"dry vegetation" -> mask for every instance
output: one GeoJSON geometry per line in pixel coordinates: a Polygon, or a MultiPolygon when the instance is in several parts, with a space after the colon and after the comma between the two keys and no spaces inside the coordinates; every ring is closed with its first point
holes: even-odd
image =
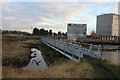
{"type": "Polygon", "coordinates": [[[28,65],[30,53],[30,47],[29,49],[30,44],[32,44],[36,42],[31,39],[27,39],[15,38],[7,37],[3,37],[2,40],[2,62],[3,66],[12,66],[13,64],[13,67],[22,67],[26,65],[27,63],[28,65]]]}
{"type": "Polygon", "coordinates": [[[11,67],[6,67],[5,69],[3,68],[4,70],[3,75],[4,73],[3,77],[10,78],[96,78],[96,77],[100,78],[103,76],[99,76],[101,75],[97,73],[96,72],[95,69],[89,64],[85,61],[81,63],[77,63],[70,61],[66,62],[68,63],[64,63],[60,65],[58,65],[58,64],[54,66],[47,69],[47,70],[40,72],[42,71],[32,70],[25,70],[27,71],[19,69],[15,69],[11,67]],[[97,74],[96,76],[95,73],[97,74]]]}
{"type": "Polygon", "coordinates": [[[84,60],[79,63],[74,62],[63,57],[62,55],[56,54],[56,51],[53,55],[53,50],[52,50],[44,45],[40,43],[40,44],[38,45],[39,41],[38,40],[28,39],[22,39],[6,37],[3,37],[3,49],[2,47],[3,59],[2,57],[3,61],[3,78],[99,78],[104,77],[101,72],[92,65],[87,62],[89,61],[84,60]],[[29,62],[30,50],[31,47],[35,47],[35,46],[39,46],[38,48],[43,52],[41,53],[47,56],[44,58],[48,58],[49,59],[47,61],[51,64],[55,63],[53,64],[55,65],[50,65],[49,68],[44,71],[34,70],[23,70],[19,68],[26,66],[29,62]],[[57,62],[54,61],[56,60],[57,62]]]}

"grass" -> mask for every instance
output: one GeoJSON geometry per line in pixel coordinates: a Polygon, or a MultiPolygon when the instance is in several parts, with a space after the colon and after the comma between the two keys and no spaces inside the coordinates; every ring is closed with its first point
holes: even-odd
{"type": "Polygon", "coordinates": [[[84,60],[79,63],[74,62],[68,59],[59,53],[46,46],[46,45],[42,43],[38,40],[32,39],[24,39],[12,38],[4,37],[3,40],[3,58],[3,75],[2,73],[3,78],[102,78],[104,77],[101,71],[96,68],[92,65],[86,60],[84,60]],[[25,66],[29,63],[30,49],[32,47],[34,47],[40,50],[41,51],[43,56],[45,60],[49,66],[49,68],[44,71],[34,70],[23,70],[20,68],[25,66]],[[15,46],[19,45],[18,48],[15,46]]]}
{"type": "Polygon", "coordinates": [[[56,51],[52,49],[44,44],[40,42],[40,44],[38,48],[39,48],[42,53],[43,56],[45,60],[49,66],[53,65],[57,63],[58,64],[60,64],[67,61],[68,59],[69,61],[69,59],[65,57],[56,51]]]}
{"type": "Polygon", "coordinates": [[[30,48],[27,48],[31,45],[29,44],[36,44],[34,43],[38,40],[28,39],[24,39],[23,37],[23,41],[21,38],[17,38],[3,37],[2,40],[2,65],[5,66],[21,67],[26,66],[29,62],[30,58],[29,60],[30,52],[30,48]]]}
{"type": "Polygon", "coordinates": [[[107,68],[111,71],[113,72],[111,73],[114,73],[120,80],[120,66],[116,65],[113,64],[107,61],[99,60],[100,64],[101,64],[107,68]]]}
{"type": "Polygon", "coordinates": [[[5,74],[4,77],[9,78],[9,77],[14,78],[97,78],[95,77],[100,78],[101,76],[102,75],[97,72],[97,75],[93,74],[96,72],[92,65],[91,65],[86,61],[84,61],[80,63],[76,63],[72,61],[68,61],[67,63],[59,64],[57,64],[51,67],[46,70],[41,72],[42,71],[31,70],[27,70],[13,69],[12,67],[8,67],[4,69],[4,73],[2,74],[5,74]],[[9,74],[10,73],[12,74],[9,74]]]}

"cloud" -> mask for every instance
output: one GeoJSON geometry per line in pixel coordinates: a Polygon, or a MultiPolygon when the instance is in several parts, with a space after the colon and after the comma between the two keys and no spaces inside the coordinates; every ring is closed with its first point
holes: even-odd
{"type": "MultiPolygon", "coordinates": [[[[25,25],[30,26],[37,26],[42,24],[46,22],[53,24],[59,23],[61,21],[72,20],[72,17],[81,13],[82,13],[82,12],[87,10],[87,6],[82,4],[70,3],[9,3],[5,2],[4,1],[2,9],[3,7],[2,13],[3,11],[3,18],[2,16],[3,22],[3,29],[5,25],[6,26],[18,26],[19,27],[20,25],[25,26],[25,25]],[[83,8],[79,10],[78,8],[83,8]],[[14,22],[14,25],[13,24],[14,22]]],[[[62,25],[62,22],[61,23],[62,25]]]]}
{"type": "Polygon", "coordinates": [[[70,22],[86,23],[92,25],[93,23],[94,20],[91,18],[95,18],[97,14],[101,12],[101,10],[107,11],[112,8],[109,8],[111,5],[105,4],[90,3],[72,2],[3,2],[2,5],[2,18],[3,24],[2,22],[3,29],[10,29],[23,30],[27,30],[31,29],[31,26],[36,27],[48,29],[53,29],[55,31],[66,31],[67,27],[67,23],[70,22]],[[108,8],[107,10],[106,7],[107,5],[108,7],[108,8]],[[91,23],[92,21],[92,24],[91,23]]]}
{"type": "Polygon", "coordinates": [[[2,7],[1,5],[2,9],[3,12],[7,12],[11,13],[12,11],[9,7],[9,6],[8,2],[2,2],[2,7]]]}
{"type": "Polygon", "coordinates": [[[112,11],[118,13],[118,8],[119,10],[118,5],[120,6],[118,3],[114,3],[112,9],[112,11]]]}
{"type": "Polygon", "coordinates": [[[6,20],[9,21],[14,20],[14,17],[7,16],[3,16],[2,19],[2,20],[6,20]]]}
{"type": "Polygon", "coordinates": [[[42,10],[41,14],[42,16],[46,16],[48,18],[52,18],[50,17],[59,19],[63,18],[64,20],[68,20],[72,19],[72,16],[76,15],[86,10],[87,10],[87,5],[79,4],[79,5],[75,3],[44,3],[46,4],[42,4],[38,7],[41,9],[40,12],[42,10]],[[82,9],[77,9],[80,8],[82,9]],[[48,14],[45,14],[46,13],[48,14]]]}
{"type": "Polygon", "coordinates": [[[81,0],[3,0],[3,2],[118,2],[118,0],[90,0],[92,1],[88,0],[83,0],[85,1],[81,0]]]}

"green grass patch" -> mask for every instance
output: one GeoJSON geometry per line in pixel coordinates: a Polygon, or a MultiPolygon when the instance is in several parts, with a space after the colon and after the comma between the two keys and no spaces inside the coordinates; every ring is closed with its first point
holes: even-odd
{"type": "Polygon", "coordinates": [[[116,76],[117,77],[120,79],[120,66],[115,65],[109,62],[101,60],[99,60],[100,64],[101,64],[107,68],[111,71],[112,71],[112,74],[113,72],[116,76]]]}
{"type": "MultiPolygon", "coordinates": [[[[102,71],[95,67],[94,65],[90,64],[88,60],[85,60],[81,61],[81,62],[77,64],[80,68],[81,67],[85,66],[86,68],[86,66],[90,68],[90,69],[94,69],[90,71],[89,70],[88,68],[88,73],[91,73],[92,78],[105,78],[105,77],[102,71]]],[[[83,72],[84,72],[84,71],[83,70],[83,72]]]]}

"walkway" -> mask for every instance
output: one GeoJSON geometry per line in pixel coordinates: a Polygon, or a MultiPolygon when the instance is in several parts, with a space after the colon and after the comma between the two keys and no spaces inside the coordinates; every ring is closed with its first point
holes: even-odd
{"type": "Polygon", "coordinates": [[[53,49],[59,52],[70,59],[75,61],[78,62],[82,59],[84,55],[86,55],[96,58],[100,58],[101,57],[101,53],[98,51],[93,51],[89,49],[84,48],[79,45],[70,43],[68,42],[59,41],[55,39],[43,38],[42,37],[42,42],[53,49]]]}

